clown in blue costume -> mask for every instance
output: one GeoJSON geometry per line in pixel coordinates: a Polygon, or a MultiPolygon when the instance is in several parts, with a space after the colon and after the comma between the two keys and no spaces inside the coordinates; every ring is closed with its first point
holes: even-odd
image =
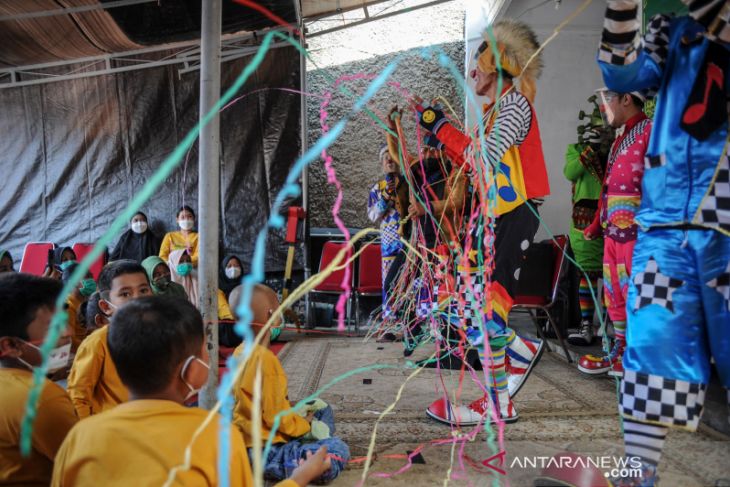
{"type": "Polygon", "coordinates": [[[380,224],[381,233],[382,277],[383,283],[382,290],[384,317],[389,318],[392,314],[388,304],[388,284],[387,279],[390,269],[396,258],[403,248],[401,240],[402,232],[400,221],[404,218],[408,199],[408,189],[406,181],[399,172],[398,163],[389,155],[388,147],[384,145],[380,150],[380,160],[383,170],[383,177],[374,184],[369,191],[368,204],[368,217],[372,222],[380,224]]]}
{"type": "Polygon", "coordinates": [[[639,35],[639,15],[636,1],[609,1],[598,59],[607,88],[618,92],[657,89],[655,120],[645,163],[641,206],[636,218],[640,231],[634,253],[627,305],[628,330],[619,408],[623,417],[626,456],[640,457],[644,466],[642,479],[616,479],[613,485],[653,485],[668,426],[696,430],[702,412],[706,389],[710,376],[710,363],[713,358],[723,387],[730,388],[730,168],[728,162],[728,126],[727,97],[730,92],[730,26],[730,0],[687,0],[690,15],[676,18],[654,16],[643,39],[639,35]]]}

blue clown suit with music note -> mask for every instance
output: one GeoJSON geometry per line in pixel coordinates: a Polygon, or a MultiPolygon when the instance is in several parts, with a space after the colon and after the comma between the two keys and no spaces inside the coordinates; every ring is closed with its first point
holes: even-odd
{"type": "Polygon", "coordinates": [[[687,128],[688,122],[705,115],[711,87],[726,97],[729,92],[727,44],[706,35],[706,28],[690,17],[671,18],[657,15],[651,22],[642,43],[637,31],[632,43],[617,44],[624,34],[604,33],[598,57],[606,86],[611,90],[622,93],[650,89],[658,90],[654,124],[645,163],[641,206],[636,218],[641,230],[635,248],[627,302],[628,326],[620,409],[625,418],[640,422],[696,430],[701,415],[713,358],[723,385],[730,388],[730,170],[727,153],[728,117],[699,134],[687,128]],[[724,66],[710,60],[709,48],[718,51],[724,66]],[[690,101],[698,92],[701,96],[699,102],[690,101]]]}

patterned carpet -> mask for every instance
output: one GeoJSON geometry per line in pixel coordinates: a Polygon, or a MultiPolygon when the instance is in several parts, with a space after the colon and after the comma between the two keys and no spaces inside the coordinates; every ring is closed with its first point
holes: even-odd
{"type": "MultiPolygon", "coordinates": [[[[300,400],[329,385],[319,396],[334,407],[338,429],[337,434],[348,442],[355,458],[366,453],[378,415],[394,402],[399,390],[414,369],[407,367],[400,344],[365,342],[357,338],[305,338],[299,334],[278,353],[288,374],[290,400],[300,400]],[[382,368],[359,373],[330,385],[339,374],[376,364],[382,368]]],[[[518,423],[505,427],[505,443],[508,466],[514,457],[531,456],[549,457],[557,453],[572,451],[592,456],[621,456],[623,450],[617,413],[615,383],[607,378],[587,377],[560,358],[546,352],[515,402],[521,418],[518,423]]],[[[451,463],[451,445],[430,447],[423,452],[424,464],[417,464],[407,471],[391,478],[383,478],[371,474],[393,472],[406,465],[404,459],[383,458],[393,454],[404,454],[422,443],[450,437],[450,429],[426,417],[424,410],[435,398],[436,380],[443,380],[447,387],[455,387],[458,382],[458,371],[441,371],[424,369],[407,382],[395,407],[378,425],[375,452],[381,457],[372,465],[366,485],[411,486],[443,485],[451,463]]],[[[706,427],[696,434],[674,431],[670,433],[660,470],[661,486],[713,486],[719,479],[730,479],[730,439],[706,427]]],[[[457,450],[450,478],[451,485],[491,485],[494,477],[466,465],[461,469],[457,450]]],[[[486,433],[479,433],[476,441],[465,446],[465,454],[479,462],[493,455],[486,444],[486,433]]],[[[507,472],[512,486],[530,486],[540,469],[514,468],[507,472]]],[[[363,464],[353,464],[333,485],[356,485],[363,472],[363,464]]],[[[464,382],[463,399],[470,400],[479,397],[478,389],[468,377],[464,382]]],[[[429,344],[417,350],[410,363],[428,357],[433,350],[429,344]]],[[[505,477],[495,474],[501,484],[506,484],[505,477]]]]}

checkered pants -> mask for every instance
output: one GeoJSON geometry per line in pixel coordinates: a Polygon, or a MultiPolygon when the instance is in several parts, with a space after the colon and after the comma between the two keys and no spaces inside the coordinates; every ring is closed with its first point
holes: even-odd
{"type": "Polygon", "coordinates": [[[710,378],[710,359],[714,358],[720,381],[726,389],[730,387],[730,238],[714,230],[658,229],[640,233],[634,251],[627,303],[628,318],[627,345],[623,360],[625,374],[622,386],[620,411],[625,415],[638,420],[696,429],[702,410],[704,389],[710,378]]]}

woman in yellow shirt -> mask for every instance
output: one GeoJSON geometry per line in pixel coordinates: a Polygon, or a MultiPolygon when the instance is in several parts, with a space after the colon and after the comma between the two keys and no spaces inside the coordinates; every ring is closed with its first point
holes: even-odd
{"type": "Polygon", "coordinates": [[[192,260],[193,267],[197,267],[198,263],[198,233],[193,230],[195,223],[195,213],[189,206],[185,205],[178,210],[176,220],[180,230],[167,233],[164,237],[160,248],[159,257],[167,262],[170,257],[170,253],[175,250],[187,250],[192,260]]]}

